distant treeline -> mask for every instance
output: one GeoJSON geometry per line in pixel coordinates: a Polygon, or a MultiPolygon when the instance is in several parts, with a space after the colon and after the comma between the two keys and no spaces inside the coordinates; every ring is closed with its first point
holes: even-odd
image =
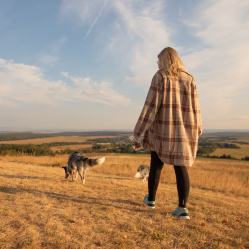
{"type": "Polygon", "coordinates": [[[62,146],[71,145],[80,145],[87,144],[91,144],[91,142],[87,140],[86,142],[58,142],[44,143],[40,145],[46,145],[50,147],[62,146]]]}
{"type": "MultiPolygon", "coordinates": [[[[89,139],[85,142],[58,142],[44,143],[40,145],[26,144],[28,145],[20,144],[0,144],[0,155],[4,155],[8,154],[13,155],[17,155],[24,154],[38,156],[53,156],[57,154],[69,154],[74,152],[75,150],[70,149],[58,150],[54,152],[50,149],[52,147],[69,145],[92,144],[92,146],[88,148],[82,148],[77,150],[83,153],[119,153],[146,154],[151,152],[144,150],[135,151],[133,146],[131,142],[128,138],[128,134],[124,134],[117,136],[117,133],[108,132],[110,136],[115,134],[116,137],[109,138],[101,138],[89,139]]],[[[237,144],[232,143],[218,142],[214,140],[207,137],[199,139],[199,148],[197,152],[197,156],[202,156],[216,158],[236,159],[229,155],[225,154],[221,156],[210,156],[209,154],[213,153],[217,148],[226,148],[239,149],[241,148],[237,145],[240,141],[236,141],[237,144]]],[[[249,156],[247,156],[241,160],[249,160],[249,156]]],[[[88,132],[89,137],[94,135],[90,132],[88,132]]],[[[26,133],[32,136],[37,135],[32,133],[26,133]]],[[[101,133],[101,135],[107,135],[107,133],[101,133]]],[[[18,139],[24,139],[21,135],[18,139]]],[[[24,133],[15,133],[19,135],[24,133]]],[[[40,135],[45,136],[45,134],[37,134],[40,135]]],[[[63,133],[64,137],[67,133],[63,133]]],[[[77,133],[78,135],[83,133],[77,133]]],[[[55,135],[49,134],[51,136],[55,135]]],[[[14,133],[11,134],[14,136],[14,133]]],[[[62,136],[62,133],[59,134],[62,136]]],[[[96,133],[93,134],[96,136],[96,133]]],[[[100,136],[100,132],[98,135],[100,136]]]]}
{"type": "Polygon", "coordinates": [[[131,145],[131,141],[130,141],[127,136],[118,136],[120,137],[108,138],[100,138],[90,139],[86,140],[89,142],[98,143],[110,143],[114,144],[121,143],[130,143],[131,145]]]}
{"type": "Polygon", "coordinates": [[[237,145],[232,143],[224,143],[216,142],[205,139],[200,139],[198,145],[199,148],[197,152],[197,155],[203,155],[212,153],[218,148],[226,148],[239,149],[241,148],[237,145]]]}
{"type": "Polygon", "coordinates": [[[123,135],[128,133],[130,132],[120,131],[87,131],[85,132],[69,132],[49,133],[42,133],[22,132],[4,133],[0,133],[0,141],[8,141],[25,140],[39,138],[57,137],[60,136],[79,136],[83,137],[96,136],[118,136],[123,135]]]}
{"type": "Polygon", "coordinates": [[[36,156],[54,156],[55,154],[50,148],[49,146],[44,144],[42,145],[36,145],[30,144],[26,145],[10,144],[1,144],[0,147],[0,155],[20,155],[24,154],[36,156]]]}
{"type": "MultiPolygon", "coordinates": [[[[237,160],[237,158],[233,157],[230,155],[223,154],[222,156],[211,156],[207,155],[206,157],[211,158],[215,158],[228,159],[232,159],[237,160]]],[[[240,159],[243,160],[249,161],[249,156],[245,156],[247,157],[240,159]]]]}
{"type": "Polygon", "coordinates": [[[0,155],[7,155],[5,154],[16,155],[25,154],[37,156],[43,156],[47,155],[49,156],[53,156],[57,154],[70,154],[76,151],[68,148],[63,150],[58,150],[54,152],[51,149],[51,147],[70,145],[89,144],[93,144],[93,146],[89,148],[78,149],[79,152],[86,153],[131,153],[136,154],[147,153],[151,152],[144,150],[139,151],[135,151],[133,146],[131,142],[128,138],[128,136],[118,136],[120,137],[108,138],[103,138],[89,139],[85,142],[58,142],[44,143],[40,145],[36,145],[30,144],[26,145],[8,144],[0,144],[0,155]]]}
{"type": "Polygon", "coordinates": [[[205,157],[211,158],[215,158],[228,159],[232,159],[236,160],[236,158],[235,158],[230,155],[223,154],[222,156],[209,156],[209,155],[205,157]]]}

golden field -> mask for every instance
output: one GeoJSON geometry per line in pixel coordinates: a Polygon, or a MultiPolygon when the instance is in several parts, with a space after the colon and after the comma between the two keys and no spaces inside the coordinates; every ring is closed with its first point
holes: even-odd
{"type": "Polygon", "coordinates": [[[91,136],[87,137],[77,136],[59,136],[57,137],[38,138],[32,139],[19,140],[11,141],[0,141],[0,144],[32,144],[37,145],[45,143],[60,142],[85,142],[89,139],[104,138],[112,138],[116,136],[91,136]]]}
{"type": "MultiPolygon", "coordinates": [[[[232,148],[217,148],[214,152],[207,154],[210,156],[215,156],[219,157],[225,154],[225,155],[229,155],[234,158],[241,160],[242,158],[249,157],[249,144],[243,144],[239,143],[242,142],[249,143],[249,136],[247,135],[236,135],[232,136],[227,137],[227,139],[221,142],[226,143],[232,143],[240,147],[240,149],[232,148]]],[[[202,137],[207,138],[209,138],[211,142],[213,139],[214,143],[216,140],[219,141],[219,136],[209,135],[202,135],[202,137]]]]}
{"type": "Polygon", "coordinates": [[[214,152],[209,154],[211,156],[222,156],[223,154],[230,155],[235,158],[238,159],[245,158],[243,157],[249,156],[249,146],[248,144],[242,145],[244,144],[236,144],[241,147],[239,148],[241,149],[224,148],[217,148],[214,152]]]}
{"type": "MultiPolygon", "coordinates": [[[[144,164],[149,165],[150,157],[142,155],[127,155],[107,154],[105,163],[89,171],[86,177],[86,185],[82,185],[80,178],[75,182],[64,178],[64,172],[60,167],[67,164],[68,155],[51,157],[13,156],[4,156],[0,157],[1,180],[0,193],[1,200],[0,205],[0,248],[249,248],[249,220],[248,216],[249,180],[249,163],[245,161],[206,159],[198,159],[189,170],[191,186],[188,208],[191,217],[191,221],[182,221],[171,217],[171,213],[177,205],[177,193],[173,168],[168,165],[164,166],[157,195],[156,209],[152,210],[147,208],[143,203],[143,198],[147,191],[147,183],[143,183],[142,180],[133,178],[139,165],[144,164]]],[[[86,154],[93,159],[104,156],[99,154],[86,154]]]]}
{"type": "Polygon", "coordinates": [[[68,145],[58,146],[50,147],[50,149],[54,152],[58,151],[58,152],[68,149],[75,151],[81,150],[83,149],[90,148],[93,146],[90,144],[80,144],[78,145],[68,145]]]}

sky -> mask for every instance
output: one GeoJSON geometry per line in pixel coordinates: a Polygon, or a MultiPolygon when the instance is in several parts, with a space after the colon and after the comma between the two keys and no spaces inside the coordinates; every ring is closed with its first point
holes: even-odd
{"type": "Polygon", "coordinates": [[[133,129],[141,112],[153,76],[157,70],[157,56],[164,47],[172,47],[177,50],[188,71],[194,76],[198,91],[204,129],[249,129],[249,86],[248,82],[249,56],[249,0],[243,0],[188,0],[142,0],[56,0],[52,1],[16,0],[0,1],[0,131],[17,130],[23,131],[32,130],[70,131],[77,130],[104,130],[108,129],[127,130],[133,129]]]}

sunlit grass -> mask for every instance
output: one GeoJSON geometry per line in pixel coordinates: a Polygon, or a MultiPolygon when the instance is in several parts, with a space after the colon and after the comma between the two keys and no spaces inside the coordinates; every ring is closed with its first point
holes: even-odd
{"type": "MultiPolygon", "coordinates": [[[[215,191],[227,192],[240,195],[249,196],[249,162],[245,161],[218,159],[206,159],[197,159],[193,166],[189,169],[189,173],[192,187],[211,189],[215,191]]],[[[136,155],[118,154],[120,155],[112,154],[98,154],[84,154],[90,158],[98,158],[106,155],[106,161],[102,166],[96,167],[95,166],[94,171],[105,174],[112,174],[129,177],[134,177],[138,167],[143,164],[150,166],[150,155],[136,155]]],[[[46,166],[57,166],[59,167],[66,166],[69,155],[57,155],[53,157],[45,156],[40,157],[30,156],[8,156],[0,157],[0,159],[4,161],[21,162],[31,164],[36,164],[46,166]]],[[[172,166],[165,164],[160,179],[161,183],[175,184],[175,174],[172,166]]]]}
{"type": "MultiPolygon", "coordinates": [[[[106,160],[104,164],[88,172],[84,187],[79,179],[75,183],[69,179],[65,179],[63,170],[55,165],[65,165],[69,155],[50,157],[38,157],[24,156],[12,157],[8,156],[0,157],[0,179],[1,183],[0,190],[1,201],[0,206],[0,248],[247,248],[249,239],[248,234],[249,219],[248,214],[248,175],[249,166],[247,162],[201,159],[196,161],[190,171],[191,188],[188,205],[189,212],[191,217],[191,221],[181,221],[171,218],[171,213],[177,205],[177,193],[173,167],[165,164],[157,194],[156,210],[152,210],[145,207],[142,200],[147,191],[147,184],[133,177],[140,163],[149,165],[150,156],[114,155],[106,155],[106,160]]],[[[104,155],[88,154],[92,158],[97,158],[104,155]]]]}
{"type": "Polygon", "coordinates": [[[73,136],[60,136],[56,137],[40,138],[23,140],[9,141],[0,141],[0,144],[34,144],[36,145],[45,143],[60,142],[85,142],[89,139],[103,138],[107,138],[116,137],[114,136],[93,136],[89,137],[73,136]]]}

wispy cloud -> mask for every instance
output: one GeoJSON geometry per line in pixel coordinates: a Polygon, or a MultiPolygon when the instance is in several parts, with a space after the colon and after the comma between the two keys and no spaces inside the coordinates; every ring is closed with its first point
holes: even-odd
{"type": "Polygon", "coordinates": [[[58,105],[66,101],[71,102],[75,101],[84,102],[90,102],[101,103],[107,105],[126,105],[129,103],[129,99],[123,96],[113,89],[112,84],[108,82],[96,82],[89,78],[78,77],[71,77],[67,72],[62,75],[66,77],[64,81],[52,81],[46,80],[41,68],[23,64],[18,64],[11,61],[0,59],[0,82],[2,82],[0,86],[0,102],[5,105],[13,105],[16,103],[35,103],[49,105],[58,105]]]}
{"type": "Polygon", "coordinates": [[[59,60],[59,53],[61,49],[67,40],[67,38],[66,37],[62,37],[51,45],[51,46],[46,53],[41,54],[38,59],[41,63],[45,65],[52,66],[59,60]]]}
{"type": "Polygon", "coordinates": [[[84,38],[84,40],[87,38],[94,26],[98,20],[103,11],[107,4],[109,0],[106,0],[104,4],[96,17],[93,22],[84,38]]]}
{"type": "Polygon", "coordinates": [[[70,76],[68,72],[61,72],[61,74],[75,84],[72,87],[73,97],[76,99],[82,99],[91,102],[96,102],[105,104],[110,105],[126,105],[129,103],[129,99],[116,92],[112,87],[112,84],[109,82],[98,82],[94,81],[90,78],[87,78],[70,76]]]}
{"type": "Polygon", "coordinates": [[[86,0],[63,0],[61,1],[60,10],[61,18],[64,19],[65,17],[73,20],[80,26],[90,25],[90,26],[95,22],[96,24],[96,15],[98,19],[109,0],[105,0],[104,5],[103,4],[103,0],[94,0],[90,1],[86,0]],[[100,6],[102,6],[101,8],[100,10],[100,6]]]}
{"type": "Polygon", "coordinates": [[[153,75],[157,69],[157,55],[162,49],[170,44],[169,36],[170,36],[169,28],[163,22],[165,14],[165,1],[161,0],[153,1],[144,1],[146,2],[128,0],[118,1],[105,1],[104,6],[102,1],[96,0],[90,1],[78,1],[62,0],[61,11],[63,16],[67,17],[76,18],[85,28],[87,24],[91,23],[90,28],[85,36],[86,39],[93,28],[108,2],[108,9],[105,14],[109,14],[109,21],[111,16],[111,22],[104,22],[108,25],[103,28],[104,35],[102,36],[106,38],[106,48],[102,50],[114,60],[118,58],[119,64],[125,65],[126,69],[131,73],[123,80],[135,82],[140,85],[148,85],[153,75]],[[96,6],[103,6],[101,10],[97,9],[96,6]]]}
{"type": "Polygon", "coordinates": [[[147,1],[146,4],[136,1],[127,0],[125,1],[117,1],[113,2],[115,11],[119,14],[119,25],[117,26],[115,31],[116,35],[111,42],[113,50],[113,44],[119,45],[120,41],[130,46],[126,46],[127,52],[130,56],[126,62],[129,67],[131,74],[126,77],[125,81],[133,81],[140,85],[144,85],[148,86],[153,75],[157,69],[157,55],[162,49],[170,44],[170,33],[169,31],[163,22],[163,13],[165,1],[157,1],[155,2],[147,1]]]}
{"type": "MultiPolygon", "coordinates": [[[[242,117],[247,111],[249,89],[247,79],[249,48],[248,42],[249,38],[249,21],[248,16],[249,4],[247,0],[238,1],[234,0],[206,1],[197,1],[195,5],[191,2],[187,10],[183,9],[184,4],[175,3],[176,13],[171,21],[170,8],[167,8],[168,1],[159,0],[149,1],[125,0],[121,1],[108,1],[108,7],[100,16],[107,21],[103,27],[102,37],[106,37],[105,46],[102,50],[113,62],[124,68],[125,75],[122,81],[134,83],[141,86],[148,86],[154,73],[157,69],[157,55],[164,47],[171,46],[184,53],[183,60],[187,68],[195,77],[199,94],[204,122],[204,128],[215,128],[216,123],[223,125],[227,122],[227,117],[242,117]],[[174,40],[175,36],[182,40],[174,40]],[[176,20],[178,25],[172,25],[176,20]],[[108,18],[103,16],[108,13],[108,18]]],[[[62,11],[67,16],[69,12],[84,27],[93,25],[100,6],[103,6],[103,0],[85,1],[73,0],[75,1],[63,0],[62,11]]],[[[245,118],[244,126],[249,125],[245,118]]]]}
{"type": "Polygon", "coordinates": [[[248,112],[246,105],[241,105],[242,100],[249,94],[249,90],[247,77],[248,71],[249,43],[248,45],[249,35],[249,21],[248,17],[249,5],[249,1],[222,0],[220,1],[210,1],[197,5],[190,17],[185,19],[185,25],[191,26],[194,35],[200,40],[203,48],[188,55],[182,59],[187,62],[189,70],[195,75],[197,81],[200,94],[200,98],[204,115],[219,122],[226,119],[229,116],[233,116],[232,113],[236,112],[238,117],[243,117],[244,113],[248,112]]]}

